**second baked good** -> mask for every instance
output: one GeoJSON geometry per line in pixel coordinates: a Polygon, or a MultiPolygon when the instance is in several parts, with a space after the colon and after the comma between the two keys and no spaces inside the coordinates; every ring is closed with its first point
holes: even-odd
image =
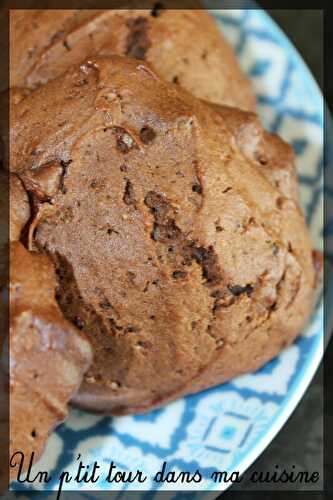
{"type": "Polygon", "coordinates": [[[33,248],[49,255],[56,267],[59,286],[58,302],[65,316],[88,336],[94,348],[94,361],[74,402],[82,408],[114,414],[146,411],[178,397],[222,382],[244,372],[257,369],[274,356],[298,335],[311,313],[315,292],[315,272],[309,235],[295,194],[265,170],[264,152],[267,156],[266,167],[294,174],[290,146],[267,135],[256,125],[261,138],[252,149],[240,132],[243,118],[230,110],[216,110],[182,90],[165,82],[147,65],[137,61],[114,56],[92,60],[71,69],[65,74],[34,91],[11,109],[11,167],[32,197],[36,196],[40,201],[30,220],[29,241],[33,248]]]}
{"type": "Polygon", "coordinates": [[[202,10],[156,9],[120,10],[115,9],[105,10],[12,10],[10,16],[10,73],[11,87],[34,87],[57,77],[72,65],[90,57],[98,55],[108,56],[114,54],[125,55],[149,62],[160,75],[167,80],[183,87],[198,97],[213,102],[232,105],[245,109],[255,109],[255,99],[251,84],[241,70],[233,50],[224,39],[213,19],[208,13],[202,10]]]}
{"type": "Polygon", "coordinates": [[[26,468],[34,451],[34,464],[42,453],[46,440],[55,427],[64,420],[68,412],[67,404],[80,385],[84,374],[90,365],[92,354],[88,340],[72,325],[64,318],[55,300],[56,279],[52,265],[47,256],[34,252],[29,252],[19,241],[11,242],[10,255],[10,327],[9,332],[10,352],[9,356],[10,368],[10,438],[11,478],[16,479],[18,468],[13,466],[20,463],[21,457],[20,453],[24,453],[26,468]]]}

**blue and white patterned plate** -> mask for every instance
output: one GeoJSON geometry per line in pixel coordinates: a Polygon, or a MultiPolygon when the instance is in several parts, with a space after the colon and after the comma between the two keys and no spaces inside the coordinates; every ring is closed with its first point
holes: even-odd
{"type": "MultiPolygon", "coordinates": [[[[101,481],[95,484],[66,484],[64,488],[73,490],[122,489],[168,490],[172,489],[223,490],[227,485],[214,483],[210,478],[211,473],[216,470],[244,472],[270,442],[290,415],[306,389],[322,357],[323,351],[323,308],[320,302],[311,322],[298,340],[277,358],[255,373],[242,376],[226,384],[178,401],[145,416],[131,416],[113,419],[94,416],[73,410],[69,419],[50,438],[43,458],[36,469],[49,470],[54,480],[46,485],[34,484],[33,489],[57,489],[59,472],[66,470],[75,475],[78,453],[85,464],[92,464],[96,459],[101,467],[99,471],[104,480],[111,459],[121,471],[141,469],[148,477],[147,483],[123,485],[101,481]],[[181,471],[194,471],[198,468],[203,476],[202,482],[195,484],[156,484],[150,479],[161,467],[164,461],[168,461],[168,470],[181,471]]],[[[259,114],[265,127],[279,134],[293,145],[297,156],[297,166],[301,183],[301,199],[316,247],[322,249],[323,209],[323,97],[303,61],[285,36],[263,10],[220,10],[213,13],[224,34],[236,50],[243,68],[251,79],[257,94],[259,114]]],[[[89,497],[94,498],[91,490],[89,497]]]]}

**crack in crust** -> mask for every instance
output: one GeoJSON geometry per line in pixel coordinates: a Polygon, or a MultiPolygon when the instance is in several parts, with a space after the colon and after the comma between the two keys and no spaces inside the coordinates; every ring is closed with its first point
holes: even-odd
{"type": "Polygon", "coordinates": [[[183,279],[187,277],[187,272],[182,268],[191,266],[194,261],[201,269],[204,289],[208,295],[211,302],[210,311],[210,319],[206,328],[206,334],[215,340],[217,350],[223,346],[223,341],[214,337],[211,332],[213,323],[215,319],[215,315],[219,301],[222,297],[223,293],[219,291],[209,292],[211,288],[222,284],[222,272],[219,264],[217,255],[212,244],[208,248],[198,245],[196,241],[187,238],[182,232],[175,222],[175,215],[173,207],[164,196],[151,190],[146,196],[144,202],[154,217],[153,230],[150,237],[157,243],[168,246],[172,251],[172,255],[179,254],[181,258],[182,269],[176,269],[172,275],[174,279],[183,279]]]}
{"type": "Polygon", "coordinates": [[[222,273],[214,247],[211,244],[208,248],[198,245],[196,241],[187,238],[176,224],[174,209],[164,196],[151,190],[146,196],[144,202],[154,216],[154,223],[151,237],[155,242],[159,242],[165,245],[169,245],[173,252],[177,252],[182,256],[184,266],[190,266],[194,260],[202,268],[202,277],[206,285],[211,286],[215,286],[222,282],[222,273]]]}

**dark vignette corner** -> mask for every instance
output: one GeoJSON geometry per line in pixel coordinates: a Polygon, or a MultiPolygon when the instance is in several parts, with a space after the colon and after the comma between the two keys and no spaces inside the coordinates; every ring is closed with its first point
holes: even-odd
{"type": "Polygon", "coordinates": [[[2,11],[0,18],[0,51],[1,55],[0,74],[0,107],[1,111],[0,118],[0,207],[0,333],[0,345],[1,349],[0,368],[0,496],[8,487],[9,423],[9,381],[8,377],[9,369],[8,330],[8,312],[9,306],[7,285],[8,281],[9,267],[8,247],[9,235],[9,202],[8,171],[3,167],[7,163],[8,150],[7,146],[8,142],[8,120],[9,116],[8,95],[8,78],[9,72],[8,41],[9,37],[8,30],[8,11],[2,11]]]}

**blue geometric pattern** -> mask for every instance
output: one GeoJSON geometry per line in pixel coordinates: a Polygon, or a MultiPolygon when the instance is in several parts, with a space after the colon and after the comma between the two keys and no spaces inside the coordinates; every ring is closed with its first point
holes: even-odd
{"type": "MultiPolygon", "coordinates": [[[[89,485],[89,489],[143,489],[147,490],[196,488],[195,483],[174,485],[153,483],[151,479],[166,459],[169,470],[201,471],[204,480],[197,486],[198,490],[224,490],[226,485],[214,483],[210,478],[212,471],[221,470],[243,472],[257,457],[278,431],[299,401],[319,363],[323,353],[323,310],[320,302],[311,322],[301,337],[278,357],[256,372],[245,375],[223,385],[183,399],[145,416],[130,416],[114,419],[93,416],[73,410],[69,420],[52,435],[43,458],[39,465],[39,470],[49,469],[55,478],[61,470],[74,471],[79,453],[88,464],[98,460],[103,478],[111,460],[123,471],[141,469],[148,477],[148,481],[141,485],[137,483],[126,485],[100,483],[89,485]]],[[[226,37],[235,48],[242,66],[252,80],[258,99],[258,110],[264,127],[279,134],[294,146],[301,187],[301,199],[316,247],[322,249],[323,233],[323,98],[309,72],[296,51],[280,30],[264,12],[259,10],[226,10],[212,12],[226,37]]],[[[333,238],[333,219],[327,223],[325,230],[333,238]]],[[[66,484],[66,489],[84,489],[88,485],[66,484]]],[[[57,489],[57,480],[47,484],[47,489],[57,489]]],[[[327,185],[325,190],[333,199],[333,186],[327,185]]],[[[155,494],[145,492],[141,498],[153,498],[155,494]]],[[[88,498],[95,498],[90,490],[88,498]]],[[[172,498],[183,498],[180,493],[172,498]]]]}

